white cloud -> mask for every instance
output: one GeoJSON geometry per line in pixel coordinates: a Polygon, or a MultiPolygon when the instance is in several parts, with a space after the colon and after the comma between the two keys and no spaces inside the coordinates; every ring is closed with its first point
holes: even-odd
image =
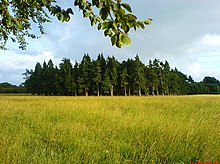
{"type": "Polygon", "coordinates": [[[53,53],[50,51],[43,51],[37,54],[18,54],[14,52],[10,51],[0,51],[1,52],[0,59],[0,82],[10,82],[10,83],[18,85],[24,81],[22,74],[27,70],[25,69],[34,69],[35,66],[37,62],[40,62],[42,65],[43,61],[44,61],[48,62],[51,58],[55,65],[56,65],[62,61],[60,59],[55,57],[53,53]]]}
{"type": "Polygon", "coordinates": [[[212,47],[219,47],[220,49],[220,35],[215,34],[209,35],[211,34],[209,34],[205,35],[201,40],[200,43],[205,46],[212,47]]]}
{"type": "Polygon", "coordinates": [[[56,65],[59,61],[60,63],[60,59],[56,58],[53,54],[53,53],[49,51],[45,51],[41,52],[38,54],[32,54],[34,55],[27,54],[23,54],[25,55],[15,53],[10,51],[6,53],[7,52],[3,51],[2,50],[3,54],[0,57],[0,66],[1,70],[6,70],[27,69],[33,69],[37,62],[41,62],[42,63],[44,61],[48,62],[51,58],[56,65]],[[5,55],[4,53],[5,52],[5,55]]]}
{"type": "Polygon", "coordinates": [[[220,79],[220,63],[219,65],[220,59],[220,35],[214,34],[206,34],[201,37],[192,43],[187,46],[185,51],[186,57],[186,61],[188,64],[185,69],[184,69],[186,73],[191,75],[198,81],[203,80],[201,79],[205,77],[203,76],[213,76],[219,79],[220,79]]]}
{"type": "Polygon", "coordinates": [[[211,51],[216,51],[220,52],[220,35],[214,34],[207,34],[201,37],[196,41],[190,45],[190,47],[185,51],[188,53],[194,54],[197,53],[204,53],[208,54],[211,51]]]}
{"type": "Polygon", "coordinates": [[[201,76],[202,67],[201,64],[197,63],[193,63],[192,65],[188,66],[188,67],[190,74],[190,75],[194,75],[194,78],[197,78],[201,76]]]}

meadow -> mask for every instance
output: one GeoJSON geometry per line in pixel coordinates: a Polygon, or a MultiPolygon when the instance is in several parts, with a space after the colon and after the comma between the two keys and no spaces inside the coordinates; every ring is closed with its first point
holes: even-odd
{"type": "Polygon", "coordinates": [[[2,95],[0,98],[0,163],[107,163],[187,163],[199,161],[204,162],[220,162],[220,96],[178,96],[132,97],[59,97],[27,96],[10,96],[2,95]]]}

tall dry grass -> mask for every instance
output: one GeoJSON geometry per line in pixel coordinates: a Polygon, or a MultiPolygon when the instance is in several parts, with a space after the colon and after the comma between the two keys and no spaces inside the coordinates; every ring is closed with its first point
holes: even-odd
{"type": "Polygon", "coordinates": [[[209,96],[155,97],[49,97],[27,96],[0,96],[0,163],[189,163],[193,161],[215,162],[220,160],[220,96],[209,96]]]}

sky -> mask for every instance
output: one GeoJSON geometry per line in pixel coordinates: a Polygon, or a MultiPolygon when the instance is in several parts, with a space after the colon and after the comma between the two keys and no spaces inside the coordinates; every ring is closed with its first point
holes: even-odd
{"type": "Polygon", "coordinates": [[[120,49],[112,46],[109,38],[105,37],[102,31],[98,31],[96,26],[91,27],[90,22],[82,17],[82,13],[79,12],[77,8],[73,6],[73,1],[68,0],[64,0],[59,4],[65,7],[72,7],[75,14],[71,17],[71,21],[67,23],[58,22],[56,18],[50,23],[44,25],[47,35],[43,35],[40,39],[33,40],[29,39],[27,40],[29,44],[26,51],[19,50],[17,45],[10,43],[7,44],[8,51],[0,50],[0,82],[8,82],[12,84],[18,85],[24,82],[22,74],[28,69],[34,69],[37,62],[43,63],[45,61],[52,59],[55,65],[59,64],[63,58],[69,58],[72,62],[76,61],[80,62],[84,54],[88,53],[92,59],[96,59],[99,53],[103,53],[105,57],[114,55],[119,61],[126,60],[129,58],[133,58],[138,54],[142,62],[147,65],[149,60],[157,58],[161,61],[167,60],[170,64],[171,68],[176,68],[187,75],[191,75],[195,81],[200,81],[206,76],[211,76],[220,80],[220,0],[141,0],[137,1],[131,0],[123,0],[131,5],[133,12],[140,20],[145,20],[152,17],[153,23],[144,30],[131,31],[129,35],[133,43],[120,49]]]}

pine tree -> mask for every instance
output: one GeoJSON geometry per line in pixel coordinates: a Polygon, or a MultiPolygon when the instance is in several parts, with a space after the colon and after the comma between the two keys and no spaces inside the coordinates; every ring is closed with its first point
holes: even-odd
{"type": "Polygon", "coordinates": [[[103,93],[103,95],[109,95],[111,87],[111,83],[109,75],[108,71],[109,72],[107,68],[103,76],[103,80],[101,81],[103,93]]]}
{"type": "Polygon", "coordinates": [[[114,94],[114,86],[116,86],[117,80],[117,73],[118,63],[114,56],[112,57],[108,57],[107,60],[108,76],[109,74],[110,82],[111,89],[110,91],[112,97],[114,94]]]}
{"type": "Polygon", "coordinates": [[[75,63],[72,73],[72,85],[73,91],[75,96],[77,96],[78,90],[78,81],[77,81],[79,74],[79,65],[77,61],[75,61],[75,63]]]}
{"type": "Polygon", "coordinates": [[[52,61],[53,60],[49,60],[47,67],[46,73],[47,75],[47,84],[48,94],[52,95],[55,94],[56,91],[54,90],[56,89],[55,84],[55,72],[54,65],[52,61]]]}
{"type": "Polygon", "coordinates": [[[48,80],[47,74],[48,76],[47,69],[47,65],[45,61],[43,62],[42,77],[41,82],[42,90],[42,94],[47,95],[48,95],[48,87],[47,78],[48,80]]]}
{"type": "Polygon", "coordinates": [[[94,83],[95,87],[97,90],[97,96],[101,95],[100,94],[100,87],[102,78],[102,74],[100,73],[102,73],[100,61],[98,60],[94,61],[93,60],[92,74],[93,78],[92,76],[92,80],[94,83]]]}
{"type": "Polygon", "coordinates": [[[134,87],[134,83],[135,73],[134,75],[135,71],[135,64],[133,59],[128,59],[126,62],[126,66],[128,74],[128,94],[129,96],[133,94],[134,87]]]}
{"type": "Polygon", "coordinates": [[[128,82],[128,75],[127,68],[125,68],[122,70],[121,77],[121,87],[125,88],[124,89],[124,95],[127,96],[127,87],[129,83],[128,82]]]}
{"type": "Polygon", "coordinates": [[[166,60],[164,64],[162,62],[160,63],[161,69],[160,84],[160,89],[159,89],[161,94],[164,95],[170,94],[169,93],[170,77],[170,67],[168,62],[166,60]]]}
{"type": "Polygon", "coordinates": [[[70,59],[68,59],[64,58],[62,61],[62,63],[60,65],[60,70],[62,81],[62,83],[61,83],[64,89],[62,90],[64,90],[63,93],[65,95],[71,95],[73,94],[72,79],[72,69],[73,69],[72,65],[70,61],[70,59]]]}
{"type": "Polygon", "coordinates": [[[145,85],[144,69],[144,65],[140,60],[138,54],[135,58],[134,65],[135,63],[134,72],[134,79],[135,93],[139,95],[140,97],[141,95],[141,90],[144,89],[145,85]]]}
{"type": "MultiPolygon", "coordinates": [[[[100,62],[101,72],[101,81],[105,80],[104,79],[104,75],[106,71],[107,68],[106,61],[102,53],[98,55],[97,60],[98,61],[100,62]]],[[[102,82],[100,85],[100,93],[101,95],[104,94],[103,89],[102,82]]]]}
{"type": "Polygon", "coordinates": [[[89,55],[84,54],[83,58],[79,66],[79,75],[78,79],[79,89],[80,93],[85,93],[86,97],[87,95],[88,97],[89,93],[91,86],[91,80],[92,82],[91,75],[91,59],[89,55]]]}
{"type": "Polygon", "coordinates": [[[32,92],[37,94],[38,95],[42,94],[43,92],[42,81],[43,83],[42,78],[42,72],[43,70],[40,63],[37,63],[35,67],[35,69],[32,76],[32,92]]]}

